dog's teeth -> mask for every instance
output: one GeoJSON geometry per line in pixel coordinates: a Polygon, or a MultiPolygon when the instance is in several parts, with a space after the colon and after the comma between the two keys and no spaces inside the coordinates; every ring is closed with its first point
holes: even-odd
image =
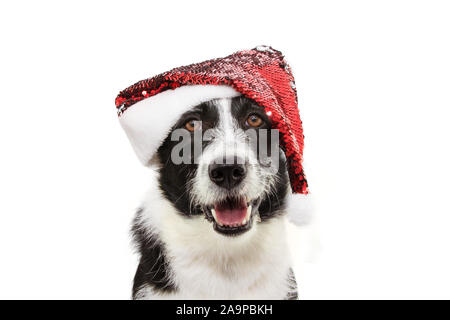
{"type": "MultiPolygon", "coordinates": [[[[212,215],[218,226],[225,227],[233,228],[243,226],[250,222],[252,211],[252,206],[250,205],[248,205],[246,215],[242,222],[230,224],[231,225],[225,225],[219,221],[217,217],[216,212],[212,207],[210,210],[212,215]]],[[[259,218],[258,215],[257,218],[259,218]]]]}
{"type": "Polygon", "coordinates": [[[250,206],[248,206],[245,218],[243,220],[239,225],[239,226],[246,225],[250,220],[250,218],[252,210],[251,204],[250,206]]]}

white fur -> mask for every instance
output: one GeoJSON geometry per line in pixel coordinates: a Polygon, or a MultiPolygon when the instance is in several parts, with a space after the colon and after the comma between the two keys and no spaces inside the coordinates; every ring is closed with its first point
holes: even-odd
{"type": "Polygon", "coordinates": [[[207,101],[218,98],[228,98],[240,95],[236,90],[229,86],[219,85],[187,85],[172,90],[168,90],[149,98],[147,98],[131,106],[120,116],[119,120],[129,139],[139,159],[144,165],[148,165],[149,161],[159,146],[164,140],[179,116],[194,106],[207,101]]]}
{"type": "Polygon", "coordinates": [[[160,294],[145,286],[140,289],[137,296],[142,299],[284,299],[289,292],[288,273],[290,265],[288,247],[286,241],[285,220],[282,216],[263,223],[257,223],[247,232],[237,237],[227,237],[214,231],[210,222],[201,216],[190,218],[184,217],[178,214],[170,202],[163,197],[157,187],[156,174],[154,172],[152,188],[147,195],[141,217],[141,223],[147,232],[148,236],[153,236],[161,240],[166,248],[167,258],[171,268],[171,277],[174,284],[179,288],[175,294],[160,294]]]}
{"type": "Polygon", "coordinates": [[[291,194],[288,200],[288,220],[296,225],[301,226],[309,224],[313,218],[314,214],[314,210],[313,199],[311,195],[301,194],[291,194]]]}

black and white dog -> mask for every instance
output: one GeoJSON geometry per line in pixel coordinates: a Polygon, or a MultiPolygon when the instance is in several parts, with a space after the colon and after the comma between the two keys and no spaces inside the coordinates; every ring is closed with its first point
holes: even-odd
{"type": "MultiPolygon", "coordinates": [[[[159,148],[152,162],[159,168],[154,171],[152,187],[137,214],[131,229],[140,255],[140,261],[134,280],[133,299],[297,299],[297,290],[289,256],[285,226],[285,219],[289,182],[284,153],[277,147],[277,171],[270,170],[255,150],[248,152],[245,146],[249,138],[244,132],[249,129],[271,131],[271,121],[262,108],[243,96],[213,100],[199,104],[183,114],[159,148]],[[172,133],[181,129],[193,136],[197,132],[210,132],[211,138],[201,142],[201,155],[187,154],[193,161],[189,163],[178,163],[172,158],[179,141],[174,141],[172,133]]],[[[263,144],[272,145],[269,132],[263,144]]],[[[258,144],[262,135],[256,134],[258,144]]]]}

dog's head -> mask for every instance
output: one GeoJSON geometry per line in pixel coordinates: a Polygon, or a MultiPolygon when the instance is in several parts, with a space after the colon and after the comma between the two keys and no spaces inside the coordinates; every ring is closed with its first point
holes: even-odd
{"type": "Polygon", "coordinates": [[[182,115],[160,147],[156,155],[160,164],[159,175],[160,188],[167,199],[171,201],[180,214],[188,216],[204,215],[216,232],[225,235],[239,235],[251,229],[255,223],[265,221],[280,214],[284,208],[289,185],[285,157],[278,144],[278,133],[272,126],[270,115],[266,114],[263,108],[251,100],[243,97],[212,100],[194,107],[182,115]]]}

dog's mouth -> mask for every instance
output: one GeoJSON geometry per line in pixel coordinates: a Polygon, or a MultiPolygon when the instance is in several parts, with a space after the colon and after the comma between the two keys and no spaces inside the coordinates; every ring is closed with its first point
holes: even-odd
{"type": "Polygon", "coordinates": [[[213,222],[214,228],[219,233],[227,235],[237,235],[248,231],[252,226],[255,214],[259,206],[260,201],[259,199],[248,201],[244,198],[231,198],[229,197],[224,200],[207,207],[207,219],[213,222]]]}

